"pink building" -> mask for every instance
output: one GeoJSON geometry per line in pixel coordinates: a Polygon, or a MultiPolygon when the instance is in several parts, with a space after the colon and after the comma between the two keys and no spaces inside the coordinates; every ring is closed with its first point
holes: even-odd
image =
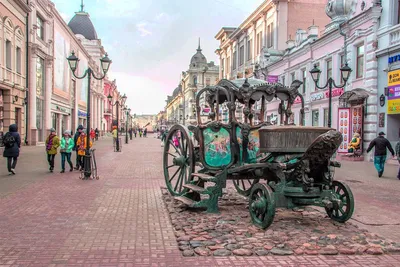
{"type": "MultiPolygon", "coordinates": [[[[344,140],[339,149],[339,153],[347,153],[347,145],[355,132],[360,132],[364,147],[376,136],[377,122],[377,59],[375,55],[377,44],[377,34],[381,12],[379,1],[371,0],[367,1],[345,0],[330,0],[323,9],[327,19],[325,27],[311,22],[306,26],[300,24],[294,35],[286,36],[285,45],[281,44],[270,47],[264,45],[261,50],[260,55],[253,64],[258,68],[257,72],[253,66],[238,76],[253,77],[254,71],[263,79],[281,83],[288,86],[295,80],[299,80],[303,82],[301,90],[305,100],[304,112],[305,112],[304,124],[311,126],[327,126],[328,120],[328,107],[329,91],[317,89],[309,73],[316,64],[322,72],[319,85],[323,86],[331,76],[339,85],[342,81],[340,69],[346,62],[353,71],[346,86],[332,89],[332,127],[342,132],[344,140]]],[[[278,113],[279,102],[275,101],[267,104],[266,110],[271,120],[280,123],[278,113]]],[[[292,122],[299,124],[301,108],[300,101],[296,101],[292,108],[293,115],[292,122]]],[[[236,42],[237,39],[230,40],[234,32],[227,35],[222,41],[221,46],[228,42],[236,42]]],[[[235,66],[231,67],[226,67],[227,71],[221,73],[221,77],[233,77],[226,72],[235,70],[235,66]]],[[[274,28],[274,34],[282,37],[281,30],[278,23],[274,28]]],[[[287,31],[286,26],[283,32],[285,36],[287,31]]],[[[220,53],[222,61],[224,56],[220,53]]]]}

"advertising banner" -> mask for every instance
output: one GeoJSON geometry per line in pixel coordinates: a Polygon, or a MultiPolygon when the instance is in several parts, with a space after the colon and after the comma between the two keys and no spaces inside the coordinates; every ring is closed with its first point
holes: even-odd
{"type": "Polygon", "coordinates": [[[350,127],[351,123],[350,116],[350,109],[348,108],[339,108],[338,111],[338,129],[341,133],[343,138],[343,140],[338,149],[339,154],[340,153],[347,153],[348,151],[348,144],[350,140],[351,136],[350,135],[350,127]]]}
{"type": "Polygon", "coordinates": [[[387,105],[387,114],[400,114],[400,69],[398,70],[390,71],[388,74],[388,95],[387,100],[388,98],[387,105]]]}
{"type": "Polygon", "coordinates": [[[277,83],[279,79],[280,78],[276,75],[268,75],[267,80],[267,82],[272,83],[277,83]]]}

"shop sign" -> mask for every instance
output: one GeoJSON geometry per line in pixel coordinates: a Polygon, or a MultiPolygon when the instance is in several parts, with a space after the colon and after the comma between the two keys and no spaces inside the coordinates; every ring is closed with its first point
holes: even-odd
{"type": "Polygon", "coordinates": [[[388,58],[388,64],[390,64],[394,63],[398,61],[400,61],[400,54],[398,55],[396,55],[388,58]]]}
{"type": "Polygon", "coordinates": [[[392,71],[391,70],[388,74],[388,86],[400,85],[400,69],[392,71]]]}
{"type": "Polygon", "coordinates": [[[315,101],[319,100],[324,99],[324,93],[322,92],[317,92],[319,93],[314,93],[310,95],[310,97],[311,101],[315,101]]]}
{"type": "Polygon", "coordinates": [[[387,114],[400,114],[400,98],[396,99],[389,100],[387,101],[388,105],[387,114]]]}
{"type": "MultiPolygon", "coordinates": [[[[332,89],[332,97],[337,97],[341,96],[344,92],[344,89],[342,88],[335,88],[337,89],[332,89]]],[[[325,91],[325,97],[328,98],[329,98],[329,90],[325,91]]]]}
{"type": "Polygon", "coordinates": [[[267,80],[267,82],[272,83],[277,83],[279,79],[280,78],[276,75],[268,75],[267,80]]]}
{"type": "Polygon", "coordinates": [[[388,100],[390,100],[400,98],[400,85],[396,85],[394,86],[389,86],[388,89],[388,100]]]}
{"type": "Polygon", "coordinates": [[[87,113],[83,111],[79,110],[78,111],[78,117],[85,117],[86,118],[87,117],[87,113]]]}

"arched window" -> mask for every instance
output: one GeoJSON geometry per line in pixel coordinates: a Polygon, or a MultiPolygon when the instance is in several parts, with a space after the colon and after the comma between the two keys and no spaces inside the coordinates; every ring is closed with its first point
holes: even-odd
{"type": "Polygon", "coordinates": [[[196,85],[197,85],[198,81],[197,80],[197,76],[193,76],[193,84],[196,85]]]}

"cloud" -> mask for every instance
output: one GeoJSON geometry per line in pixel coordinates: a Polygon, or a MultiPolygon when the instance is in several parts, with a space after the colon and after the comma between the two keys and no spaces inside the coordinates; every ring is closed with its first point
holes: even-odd
{"type": "Polygon", "coordinates": [[[136,27],[137,29],[140,33],[142,37],[144,37],[152,34],[152,32],[145,28],[147,25],[147,23],[145,22],[141,22],[137,24],[136,23],[136,27]]]}
{"type": "Polygon", "coordinates": [[[166,86],[162,84],[149,77],[143,76],[135,76],[134,74],[123,72],[116,72],[110,71],[108,76],[110,80],[116,79],[117,88],[123,95],[124,93],[128,96],[126,103],[132,111],[131,113],[142,114],[156,114],[160,111],[164,109],[167,92],[162,89],[166,86]]]}

